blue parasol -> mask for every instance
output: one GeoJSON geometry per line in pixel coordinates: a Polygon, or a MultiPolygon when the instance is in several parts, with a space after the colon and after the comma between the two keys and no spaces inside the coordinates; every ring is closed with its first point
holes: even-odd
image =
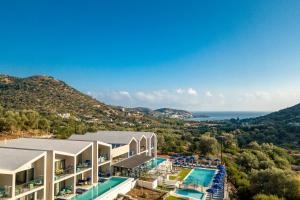
{"type": "Polygon", "coordinates": [[[217,192],[216,189],[212,188],[210,188],[206,190],[208,193],[215,194],[217,192]]]}
{"type": "Polygon", "coordinates": [[[216,179],[215,180],[214,178],[213,183],[220,183],[220,180],[216,179]]]}
{"type": "Polygon", "coordinates": [[[222,186],[218,184],[215,184],[211,187],[213,188],[219,190],[217,189],[222,189],[222,186]]]}

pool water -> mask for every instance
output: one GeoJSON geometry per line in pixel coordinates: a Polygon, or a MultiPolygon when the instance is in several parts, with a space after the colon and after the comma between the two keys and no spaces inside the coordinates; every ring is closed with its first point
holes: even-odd
{"type": "Polygon", "coordinates": [[[98,183],[97,186],[96,186],[92,188],[86,192],[80,195],[78,195],[71,200],[92,200],[100,196],[111,189],[112,188],[118,185],[126,180],[127,180],[127,178],[119,177],[113,177],[102,183],[98,183]]]}
{"type": "Polygon", "coordinates": [[[199,186],[201,186],[208,187],[212,180],[216,172],[216,170],[207,169],[199,168],[194,168],[191,173],[185,178],[183,183],[186,184],[195,184],[199,186]]]}
{"type": "Polygon", "coordinates": [[[155,158],[149,161],[149,164],[150,168],[154,168],[158,166],[163,162],[167,160],[168,159],[162,158],[156,157],[158,158],[155,158]]]}
{"type": "Polygon", "coordinates": [[[175,193],[183,196],[190,197],[196,199],[202,200],[203,199],[204,193],[196,191],[197,190],[187,189],[177,189],[175,192],[175,193]]]}

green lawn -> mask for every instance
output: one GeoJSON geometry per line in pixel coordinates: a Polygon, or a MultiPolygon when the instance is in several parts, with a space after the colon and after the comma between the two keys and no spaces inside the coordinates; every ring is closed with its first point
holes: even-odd
{"type": "Polygon", "coordinates": [[[190,172],[192,169],[186,168],[182,168],[180,172],[179,171],[178,180],[182,181],[190,172]]]}
{"type": "Polygon", "coordinates": [[[182,200],[184,199],[180,198],[172,196],[168,196],[165,200],[182,200]]]}
{"type": "Polygon", "coordinates": [[[192,169],[186,168],[182,168],[179,173],[178,176],[174,175],[169,176],[169,179],[172,180],[176,180],[176,178],[180,181],[182,181],[187,175],[188,174],[189,174],[192,169]]]}

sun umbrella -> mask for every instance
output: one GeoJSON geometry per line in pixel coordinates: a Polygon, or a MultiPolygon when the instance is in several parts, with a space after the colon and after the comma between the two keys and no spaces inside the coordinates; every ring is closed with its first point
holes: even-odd
{"type": "Polygon", "coordinates": [[[225,166],[223,165],[218,165],[217,168],[220,169],[225,169],[225,166]]]}
{"type": "Polygon", "coordinates": [[[215,180],[214,178],[213,183],[220,183],[220,180],[216,179],[215,180]]]}
{"type": "Polygon", "coordinates": [[[222,186],[218,184],[215,184],[211,187],[213,188],[219,190],[217,189],[222,189],[222,186]]]}
{"type": "Polygon", "coordinates": [[[224,179],[220,178],[216,178],[218,177],[215,178],[213,179],[220,182],[224,179]]]}
{"type": "Polygon", "coordinates": [[[216,178],[224,178],[224,176],[220,175],[217,174],[215,177],[216,178]]]}
{"type": "Polygon", "coordinates": [[[215,194],[217,192],[216,189],[212,188],[210,188],[206,190],[208,193],[215,194]]]}

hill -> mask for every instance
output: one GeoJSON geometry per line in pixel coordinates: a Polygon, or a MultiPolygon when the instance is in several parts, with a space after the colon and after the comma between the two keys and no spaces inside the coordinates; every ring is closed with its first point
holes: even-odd
{"type": "Polygon", "coordinates": [[[193,116],[191,112],[185,110],[181,110],[169,108],[162,108],[158,109],[154,110],[154,111],[159,113],[163,116],[173,118],[177,118],[182,119],[191,118],[193,116]]]}
{"type": "Polygon", "coordinates": [[[49,117],[60,118],[63,120],[71,120],[79,122],[90,123],[101,125],[103,127],[115,127],[147,126],[159,122],[154,118],[144,114],[132,111],[127,111],[113,106],[107,105],[73,88],[62,81],[61,81],[49,76],[35,76],[24,78],[14,77],[6,75],[0,75],[0,105],[7,111],[16,111],[32,110],[36,112],[40,115],[49,119],[49,117]]]}
{"type": "Polygon", "coordinates": [[[259,142],[271,142],[278,145],[290,148],[300,148],[300,104],[271,113],[267,115],[261,117],[253,118],[242,120],[232,120],[224,126],[232,130],[237,129],[241,129],[242,133],[239,138],[240,144],[247,144],[252,141],[255,140],[259,142]]]}
{"type": "Polygon", "coordinates": [[[144,107],[137,107],[133,108],[128,108],[128,110],[129,110],[142,113],[146,115],[149,115],[156,118],[167,118],[180,119],[184,119],[193,117],[193,114],[190,112],[185,110],[181,110],[169,108],[162,108],[154,110],[144,107]]]}

